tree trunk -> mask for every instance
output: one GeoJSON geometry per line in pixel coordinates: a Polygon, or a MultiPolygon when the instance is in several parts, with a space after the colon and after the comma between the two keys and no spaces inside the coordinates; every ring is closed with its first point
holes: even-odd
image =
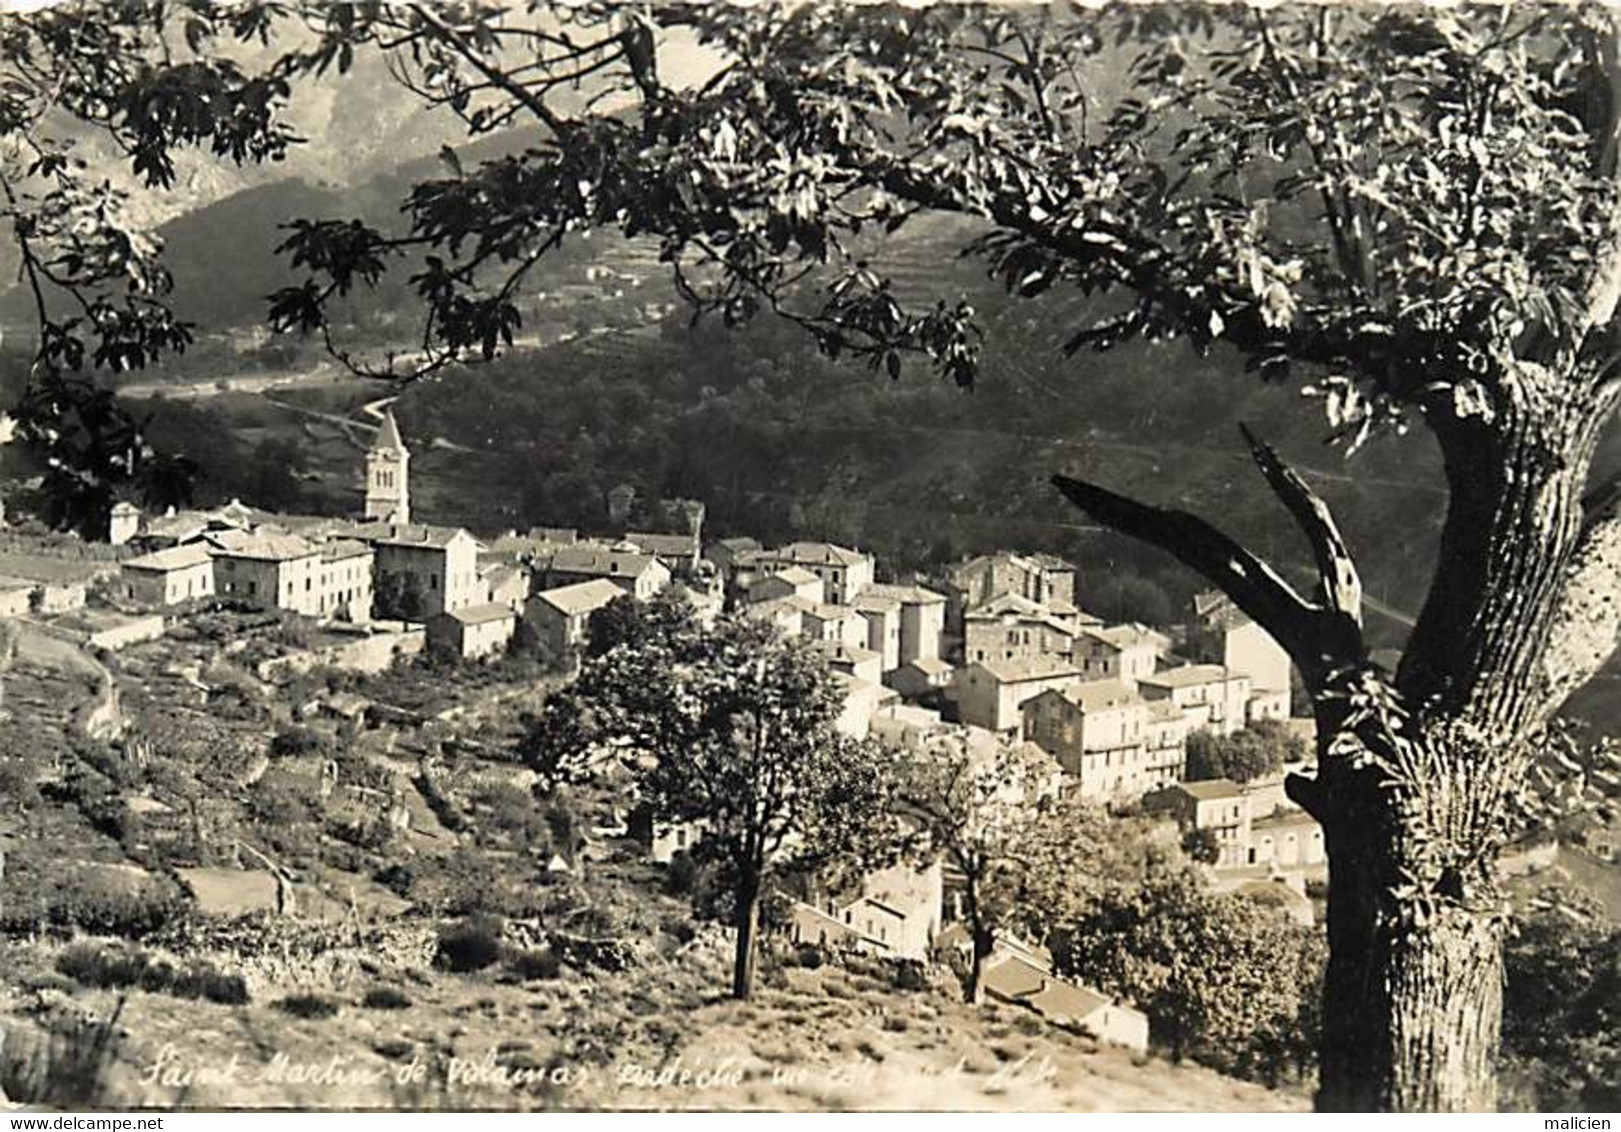
{"type": "Polygon", "coordinates": [[[745,1001],[751,996],[756,970],[756,940],[758,928],[759,898],[759,883],[752,879],[744,879],[739,885],[735,893],[734,923],[736,931],[736,941],[732,985],[732,998],[745,1001]]]}
{"type": "Polygon", "coordinates": [[[1328,914],[1329,960],[1325,976],[1316,1107],[1321,1111],[1494,1111],[1495,1071],[1502,997],[1501,923],[1489,901],[1491,846],[1481,845],[1481,867],[1469,875],[1446,863],[1428,885],[1410,882],[1425,870],[1422,863],[1403,859],[1409,848],[1423,841],[1420,825],[1428,825],[1431,814],[1416,818],[1370,812],[1371,806],[1339,806],[1324,822],[1332,878],[1328,914]]]}
{"type": "Polygon", "coordinates": [[[972,947],[969,976],[965,990],[965,1001],[976,1006],[984,1001],[984,990],[983,979],[984,965],[991,952],[994,940],[993,933],[987,928],[981,925],[977,918],[972,918],[971,923],[972,947]]]}

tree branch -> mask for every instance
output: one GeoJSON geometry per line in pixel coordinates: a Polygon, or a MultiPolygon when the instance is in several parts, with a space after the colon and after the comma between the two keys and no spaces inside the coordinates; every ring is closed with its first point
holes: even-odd
{"type": "Polygon", "coordinates": [[[1166,551],[1216,585],[1287,650],[1309,684],[1318,687],[1331,672],[1361,662],[1366,652],[1356,625],[1339,612],[1306,602],[1271,566],[1206,521],[1188,513],[1151,506],[1117,494],[1096,485],[1059,475],[1051,480],[1070,501],[1098,521],[1119,532],[1166,551]]]}
{"type": "Polygon", "coordinates": [[[1343,615],[1359,628],[1362,623],[1360,578],[1352,557],[1327,505],[1300,476],[1285,464],[1272,448],[1259,440],[1246,425],[1240,424],[1240,429],[1257,463],[1272,489],[1286,505],[1310,543],[1319,571],[1321,596],[1327,610],[1343,615]]]}

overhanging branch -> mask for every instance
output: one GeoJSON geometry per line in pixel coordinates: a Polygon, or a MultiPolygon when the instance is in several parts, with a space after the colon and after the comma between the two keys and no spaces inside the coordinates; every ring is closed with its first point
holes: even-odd
{"type": "Polygon", "coordinates": [[[1110,528],[1168,552],[1221,589],[1285,649],[1310,684],[1317,687],[1330,672],[1361,662],[1366,655],[1356,625],[1340,612],[1308,602],[1266,562],[1203,519],[1188,513],[1147,505],[1093,484],[1059,475],[1051,480],[1079,509],[1110,528]]]}

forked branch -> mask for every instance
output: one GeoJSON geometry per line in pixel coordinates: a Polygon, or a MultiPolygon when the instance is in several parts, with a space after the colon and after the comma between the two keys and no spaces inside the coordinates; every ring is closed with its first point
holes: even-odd
{"type": "Polygon", "coordinates": [[[1320,592],[1325,609],[1348,617],[1359,628],[1362,623],[1362,588],[1356,566],[1326,502],[1314,492],[1299,474],[1285,464],[1272,448],[1257,438],[1246,425],[1240,424],[1240,429],[1257,463],[1272,489],[1288,508],[1310,543],[1320,576],[1320,592]]]}

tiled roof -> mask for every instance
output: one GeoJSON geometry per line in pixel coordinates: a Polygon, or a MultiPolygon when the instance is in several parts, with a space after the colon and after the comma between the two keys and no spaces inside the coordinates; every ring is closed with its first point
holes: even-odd
{"type": "Polygon", "coordinates": [[[910,668],[929,676],[935,676],[952,672],[954,667],[948,662],[938,657],[925,657],[916,658],[901,667],[910,668]]]}
{"type": "Polygon", "coordinates": [[[812,584],[819,584],[821,580],[808,570],[798,566],[790,566],[773,573],[761,581],[776,579],[795,587],[812,584]]]}
{"type": "Polygon", "coordinates": [[[446,612],[448,616],[466,625],[476,625],[515,618],[515,614],[511,607],[502,604],[490,603],[482,603],[446,612]]]}
{"type": "Polygon", "coordinates": [[[1111,1005],[1111,1000],[1099,993],[1056,977],[1024,959],[1012,954],[992,959],[985,969],[983,977],[986,990],[1006,1000],[1026,1004],[1051,1019],[1081,1023],[1101,1008],[1111,1005]]]}
{"type": "Polygon", "coordinates": [[[626,592],[602,577],[589,580],[535,593],[530,600],[544,602],[567,615],[576,615],[590,612],[607,605],[626,592]]]}
{"type": "Polygon", "coordinates": [[[642,550],[650,554],[683,558],[691,558],[698,553],[698,543],[695,536],[688,534],[656,533],[650,532],[626,532],[625,541],[635,544],[642,550]]]}
{"type": "Polygon", "coordinates": [[[1140,696],[1131,688],[1119,680],[1105,679],[1084,682],[1067,687],[1061,693],[1066,699],[1087,711],[1094,711],[1133,704],[1139,704],[1143,702],[1140,696]]]}
{"type": "Polygon", "coordinates": [[[574,546],[561,548],[551,558],[549,569],[559,573],[636,578],[659,563],[654,555],[621,550],[574,546]]]}
{"type": "Polygon", "coordinates": [[[874,592],[873,588],[868,587],[856,595],[851,601],[852,606],[859,612],[868,613],[893,613],[900,609],[902,602],[896,597],[882,593],[874,592]]]}
{"type": "Polygon", "coordinates": [[[176,546],[126,560],[121,564],[125,569],[164,572],[195,567],[211,562],[213,556],[205,545],[198,543],[191,543],[176,546]]]}
{"type": "Polygon", "coordinates": [[[1178,789],[1199,800],[1211,800],[1242,797],[1242,789],[1236,782],[1225,778],[1182,782],[1171,788],[1178,789]]]}
{"type": "Polygon", "coordinates": [[[267,531],[250,532],[228,529],[208,534],[207,539],[218,549],[218,553],[229,557],[273,561],[285,561],[314,556],[317,552],[316,547],[306,539],[296,535],[267,531]]]}
{"type": "Polygon", "coordinates": [[[874,583],[864,588],[862,592],[895,599],[905,604],[925,604],[944,603],[946,599],[943,595],[916,584],[892,584],[874,583]]]}
{"type": "Polygon", "coordinates": [[[1240,674],[1229,670],[1222,665],[1210,664],[1199,664],[1182,666],[1139,678],[1139,683],[1166,689],[1188,687],[1211,683],[1223,683],[1244,678],[1240,674]]]}
{"type": "Polygon", "coordinates": [[[356,538],[382,545],[397,547],[428,547],[442,549],[461,537],[472,538],[464,528],[423,524],[399,524],[380,522],[357,525],[352,532],[356,538]]]}
{"type": "Polygon", "coordinates": [[[322,545],[321,554],[324,560],[335,561],[372,554],[372,548],[363,541],[354,539],[336,539],[322,545]]]}
{"type": "Polygon", "coordinates": [[[827,542],[804,541],[790,544],[768,553],[771,559],[799,564],[848,566],[870,560],[870,556],[862,552],[827,542]]]}

